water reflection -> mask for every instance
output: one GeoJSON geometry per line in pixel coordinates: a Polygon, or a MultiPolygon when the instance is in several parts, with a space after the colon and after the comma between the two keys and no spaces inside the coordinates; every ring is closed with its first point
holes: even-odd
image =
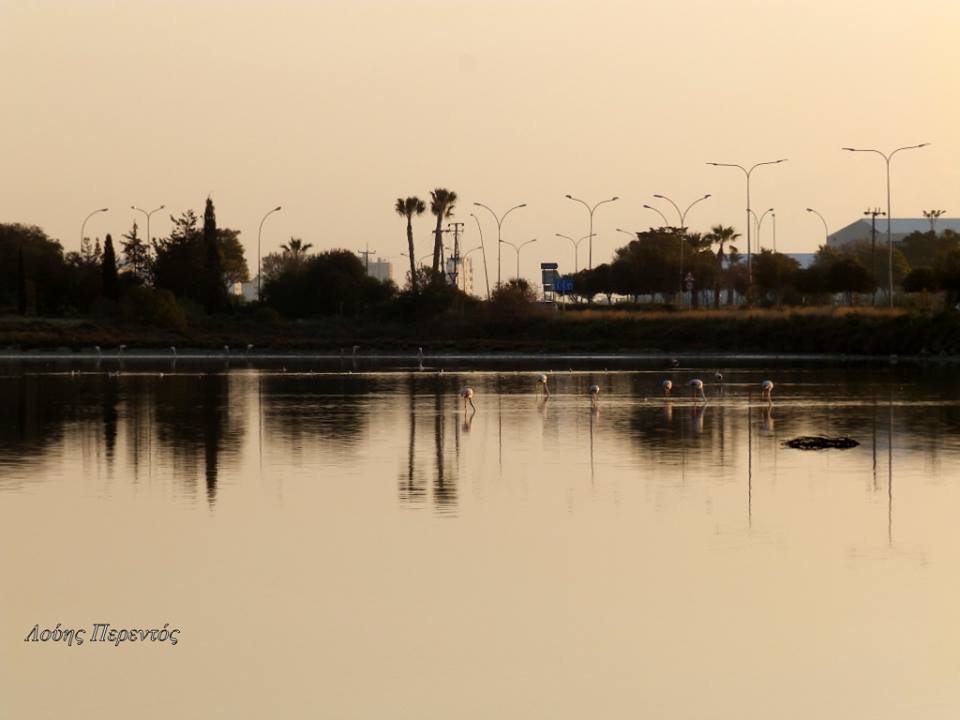
{"type": "MultiPolygon", "coordinates": [[[[935,374],[904,381],[902,370],[847,373],[785,369],[778,372],[778,402],[755,401],[756,384],[749,371],[726,370],[723,388],[708,386],[712,401],[703,403],[661,395],[659,373],[558,373],[551,381],[553,396],[541,397],[526,373],[486,373],[468,377],[415,370],[398,374],[352,372],[355,356],[349,356],[344,374],[281,368],[271,370],[171,368],[176,359],[157,370],[142,369],[125,360],[77,369],[10,368],[0,378],[0,399],[9,411],[0,416],[0,464],[23,469],[67,453],[80,452],[84,465],[102,463],[106,478],[114,476],[120,458],[131,482],[148,481],[164,467],[186,497],[202,496],[211,509],[223,493],[224,468],[238,469],[242,449],[249,445],[255,451],[260,477],[269,477],[275,468],[315,465],[342,473],[364,456],[382,456],[391,445],[389,437],[402,426],[402,470],[397,481],[397,499],[406,507],[429,507],[439,515],[458,515],[462,504],[460,477],[468,458],[496,454],[499,483],[519,474],[531,439],[547,451],[561,453],[573,443],[588,385],[595,381],[602,387],[602,400],[588,411],[585,440],[591,487],[614,461],[659,468],[658,474],[682,486],[707,474],[745,483],[745,524],[754,525],[755,465],[761,463],[765,479],[777,477],[783,452],[780,439],[801,434],[819,433],[851,435],[870,445],[865,469],[872,494],[884,490],[880,456],[886,451],[887,542],[893,544],[893,468],[895,451],[937,475],[945,454],[959,452],[960,410],[946,395],[960,385],[935,374]],[[478,390],[478,410],[461,411],[455,393],[466,380],[478,390]],[[599,451],[601,416],[606,427],[603,456],[599,451]],[[256,433],[248,438],[249,423],[256,423],[256,433]],[[880,402],[888,405],[881,421],[880,402]]],[[[20,486],[30,475],[22,472],[6,477],[4,487],[20,486]]],[[[689,379],[680,369],[670,375],[682,387],[689,379]]]]}

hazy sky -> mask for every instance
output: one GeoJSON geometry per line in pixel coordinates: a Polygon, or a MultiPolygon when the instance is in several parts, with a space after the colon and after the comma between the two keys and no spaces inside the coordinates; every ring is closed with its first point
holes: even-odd
{"type": "MultiPolygon", "coordinates": [[[[570,2],[565,0],[279,0],[266,1],[0,0],[0,159],[0,221],[36,223],[75,250],[85,213],[106,205],[112,210],[89,221],[87,235],[122,234],[135,217],[129,205],[201,210],[206,194],[213,194],[220,224],[240,229],[253,267],[259,218],[277,203],[285,207],[264,226],[264,253],[294,235],[319,247],[371,248],[397,262],[405,246],[404,223],[391,210],[396,198],[444,185],[460,194],[456,218],[467,223],[466,248],[478,244],[471,203],[479,200],[499,210],[527,201],[504,225],[506,240],[540,239],[524,252],[524,273],[532,276],[540,260],[557,259],[568,269],[573,248],[553,234],[586,235],[588,214],[566,192],[594,201],[616,194],[622,200],[598,209],[594,261],[605,260],[626,238],[613,228],[643,228],[660,220],[641,206],[659,191],[684,204],[709,191],[714,197],[691,210],[687,224],[700,231],[719,221],[743,229],[744,181],[740,171],[707,167],[708,160],[746,164],[786,156],[790,162],[754,173],[753,208],[776,207],[778,249],[811,252],[823,238],[822,224],[803,209],[813,205],[836,230],[885,200],[883,162],[878,156],[839,152],[847,144],[887,149],[927,141],[932,147],[898,155],[894,163],[894,216],[919,216],[922,209],[939,208],[960,217],[957,69],[960,65],[960,4],[954,0],[687,0],[570,2]]],[[[419,252],[429,252],[431,219],[424,217],[415,226],[419,252]]],[[[167,215],[155,214],[153,235],[167,232],[167,215]]],[[[504,274],[516,265],[512,249],[504,247],[504,274]]],[[[486,239],[496,238],[493,222],[481,213],[486,239]]]]}

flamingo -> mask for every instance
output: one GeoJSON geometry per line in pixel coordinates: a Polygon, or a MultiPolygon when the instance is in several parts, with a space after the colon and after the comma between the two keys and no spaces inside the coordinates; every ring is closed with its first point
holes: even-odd
{"type": "Polygon", "coordinates": [[[539,374],[537,377],[536,383],[538,394],[542,391],[546,397],[550,396],[548,385],[548,379],[547,375],[543,374],[539,374]]]}
{"type": "Polygon", "coordinates": [[[703,400],[706,401],[704,390],[704,384],[702,380],[698,379],[693,379],[689,381],[689,387],[690,387],[692,396],[695,398],[698,392],[703,400]]]}
{"type": "Polygon", "coordinates": [[[472,409],[476,412],[476,407],[473,401],[474,394],[474,390],[470,387],[465,387],[460,391],[459,396],[463,399],[464,405],[464,411],[466,411],[467,403],[469,403],[472,409]]]}
{"type": "Polygon", "coordinates": [[[223,347],[224,353],[229,354],[230,350],[229,345],[224,345],[223,347]]]}
{"type": "Polygon", "coordinates": [[[175,356],[177,355],[177,351],[175,346],[170,346],[170,349],[173,355],[175,356]]]}
{"type": "Polygon", "coordinates": [[[118,349],[119,349],[119,352],[122,353],[125,351],[127,346],[125,344],[121,344],[118,349]]]}
{"type": "Polygon", "coordinates": [[[761,388],[762,396],[766,398],[768,402],[772,402],[772,394],[774,387],[774,383],[770,380],[764,380],[761,384],[761,388]]]}
{"type": "Polygon", "coordinates": [[[670,395],[672,388],[672,381],[669,379],[664,379],[661,384],[665,396],[670,395]]]}
{"type": "Polygon", "coordinates": [[[722,384],[723,382],[723,375],[721,372],[717,371],[715,374],[715,379],[718,384],[722,384]]]}
{"type": "Polygon", "coordinates": [[[418,347],[418,368],[423,371],[424,367],[423,362],[424,358],[423,351],[422,347],[418,347]]]}
{"type": "Polygon", "coordinates": [[[249,353],[254,347],[254,345],[248,343],[246,346],[246,352],[249,353]]]}
{"type": "Polygon", "coordinates": [[[591,402],[594,406],[597,404],[600,388],[597,384],[593,384],[589,386],[588,392],[591,398],[591,402]]]}

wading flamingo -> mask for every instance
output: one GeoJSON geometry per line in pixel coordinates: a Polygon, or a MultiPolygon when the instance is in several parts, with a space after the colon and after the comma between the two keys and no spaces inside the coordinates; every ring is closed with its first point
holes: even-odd
{"type": "Polygon", "coordinates": [[[593,384],[589,386],[588,392],[591,398],[591,402],[594,407],[597,403],[600,390],[599,386],[597,384],[593,384]]]}
{"type": "Polygon", "coordinates": [[[699,393],[701,398],[706,401],[704,390],[704,384],[702,380],[698,379],[693,379],[689,381],[689,386],[691,390],[691,393],[694,398],[698,395],[696,394],[699,393]]]}
{"type": "Polygon", "coordinates": [[[774,383],[769,380],[764,380],[761,385],[762,396],[766,398],[768,402],[772,402],[772,394],[774,387],[774,383]]]}
{"type": "Polygon", "coordinates": [[[548,385],[548,379],[547,375],[543,374],[538,374],[536,382],[538,396],[542,390],[546,397],[550,396],[548,385]]]}
{"type": "Polygon", "coordinates": [[[474,390],[469,387],[465,387],[460,391],[459,396],[463,399],[464,405],[464,410],[465,412],[468,402],[470,406],[475,412],[476,407],[473,401],[474,394],[474,390]]]}
{"type": "Polygon", "coordinates": [[[666,396],[670,395],[672,388],[672,381],[668,379],[664,379],[661,383],[664,395],[666,396]]]}

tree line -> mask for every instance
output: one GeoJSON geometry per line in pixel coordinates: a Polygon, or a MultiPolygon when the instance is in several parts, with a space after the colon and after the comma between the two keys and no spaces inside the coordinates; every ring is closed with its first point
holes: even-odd
{"type": "MultiPolygon", "coordinates": [[[[889,263],[887,248],[864,240],[839,247],[820,246],[810,267],[802,267],[795,258],[765,248],[748,258],[732,243],[741,237],[732,226],[715,225],[707,234],[691,233],[679,228],[662,227],[636,233],[636,238],[615,251],[612,261],[565,277],[572,281],[574,299],[590,301],[599,295],[612,303],[613,295],[671,303],[683,295],[692,305],[735,305],[746,299],[764,305],[808,305],[829,304],[839,299],[852,305],[860,295],[874,295],[885,289],[889,263]]],[[[894,282],[907,293],[944,291],[951,305],[960,299],[960,234],[947,230],[942,233],[916,231],[894,247],[892,255],[894,282]]]]}

